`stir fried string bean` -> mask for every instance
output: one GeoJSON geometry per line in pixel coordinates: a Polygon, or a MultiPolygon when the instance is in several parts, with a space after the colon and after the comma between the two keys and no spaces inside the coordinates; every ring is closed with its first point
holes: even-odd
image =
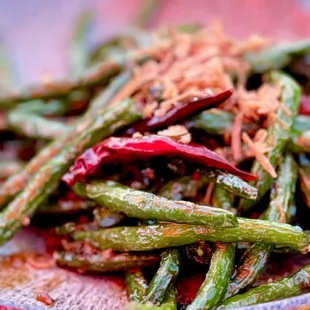
{"type": "MultiPolygon", "coordinates": [[[[309,291],[310,267],[306,266],[289,276],[285,267],[285,275],[277,274],[272,266],[273,260],[284,252],[290,262],[289,269],[295,272],[294,255],[298,255],[298,264],[309,250],[309,234],[297,225],[308,229],[310,194],[309,160],[310,144],[309,89],[307,63],[310,50],[310,41],[267,47],[268,40],[256,36],[246,41],[237,41],[223,33],[218,25],[208,28],[189,25],[165,28],[152,35],[144,29],[133,29],[98,44],[95,48],[88,44],[91,15],[87,11],[79,19],[70,46],[67,78],[38,84],[32,87],[19,88],[10,77],[11,71],[0,47],[0,161],[0,246],[12,239],[23,226],[31,225],[47,237],[47,247],[58,266],[91,273],[120,272],[124,274],[127,287],[128,304],[125,309],[173,310],[185,306],[190,310],[240,307],[297,295],[309,291]]],[[[149,0],[134,25],[146,26],[158,1],[149,0]]]]}
{"type": "Polygon", "coordinates": [[[148,286],[147,282],[142,272],[143,271],[138,271],[132,272],[128,271],[126,275],[126,280],[128,299],[131,301],[141,302],[144,295],[148,286]]]}
{"type": "Polygon", "coordinates": [[[158,263],[158,257],[153,255],[145,254],[147,255],[123,253],[119,254],[110,253],[109,251],[106,253],[102,252],[90,254],[64,251],[65,252],[55,252],[54,257],[57,262],[60,266],[64,266],[86,271],[90,272],[108,272],[129,270],[135,268],[143,267],[152,266],[158,263]]]}
{"type": "Polygon", "coordinates": [[[110,101],[124,84],[131,76],[130,72],[126,71],[112,82],[108,89],[100,93],[91,103],[89,108],[81,118],[77,122],[73,128],[68,134],[63,135],[56,139],[45,147],[35,156],[28,162],[25,168],[14,174],[0,187],[0,206],[4,206],[8,202],[25,187],[30,178],[37,173],[41,166],[58,154],[65,146],[79,134],[83,132],[91,123],[95,119],[97,115],[101,113],[106,107],[110,101]]]}
{"type": "Polygon", "coordinates": [[[160,267],[146,290],[145,295],[142,302],[150,302],[160,305],[164,301],[167,289],[170,284],[174,284],[174,282],[177,276],[179,271],[180,263],[179,253],[177,249],[170,249],[172,250],[167,250],[162,253],[162,255],[160,267]]]}
{"type": "Polygon", "coordinates": [[[218,309],[236,308],[243,307],[250,305],[271,301],[283,298],[286,298],[298,295],[309,290],[310,270],[309,264],[290,277],[277,281],[273,282],[251,289],[245,293],[232,297],[226,300],[218,309]]]}
{"type": "Polygon", "coordinates": [[[168,288],[168,292],[166,297],[164,301],[161,305],[162,306],[157,306],[149,302],[143,304],[139,303],[133,303],[135,302],[130,303],[124,307],[127,310],[176,310],[177,308],[177,292],[176,288],[172,285],[171,284],[168,288]]]}
{"type": "Polygon", "coordinates": [[[202,240],[210,241],[233,242],[243,241],[248,242],[262,242],[279,246],[286,247],[305,253],[308,251],[308,236],[303,232],[301,228],[281,223],[274,223],[262,220],[254,220],[243,218],[238,218],[238,227],[212,227],[205,225],[173,224],[161,224],[148,226],[130,227],[119,227],[95,231],[76,232],[72,235],[75,240],[86,241],[101,249],[111,248],[118,251],[143,251],[184,245],[193,243],[202,240]]]}
{"type": "MultiPolygon", "coordinates": [[[[294,197],[297,174],[297,168],[294,160],[289,154],[280,166],[278,178],[271,193],[271,201],[266,211],[262,214],[261,218],[270,221],[285,223],[288,216],[288,211],[294,197]]],[[[249,247],[244,254],[241,261],[241,264],[232,278],[225,296],[227,298],[236,294],[253,284],[262,272],[268,261],[272,248],[270,244],[257,243],[249,247]]]]}
{"type": "Polygon", "coordinates": [[[63,149],[60,153],[45,164],[40,169],[33,177],[27,185],[23,192],[16,197],[3,211],[0,215],[0,244],[2,244],[11,238],[21,227],[21,222],[24,217],[31,217],[44,200],[56,189],[62,176],[77,156],[84,150],[95,142],[113,133],[121,127],[134,121],[139,118],[139,114],[136,110],[134,103],[130,101],[124,101],[108,111],[103,112],[101,116],[97,118],[94,122],[63,149]]]}
{"type": "MultiPolygon", "coordinates": [[[[270,150],[267,155],[268,158],[273,167],[277,167],[287,142],[289,141],[290,135],[296,115],[298,111],[300,98],[300,88],[292,78],[284,74],[276,72],[271,72],[270,77],[272,83],[278,83],[282,86],[281,103],[278,110],[277,117],[277,121],[274,122],[268,130],[267,144],[271,146],[270,150]]],[[[267,192],[272,184],[272,176],[256,161],[251,171],[259,177],[255,184],[258,189],[258,197],[256,201],[241,200],[240,206],[240,210],[248,210],[258,203],[267,192]]]]}
{"type": "Polygon", "coordinates": [[[224,294],[229,281],[233,265],[234,249],[234,245],[230,245],[216,244],[216,250],[212,257],[210,267],[205,280],[198,292],[193,302],[189,305],[187,309],[191,310],[196,309],[212,309],[218,305],[224,294]]]}
{"type": "Polygon", "coordinates": [[[159,197],[150,193],[140,191],[136,191],[111,181],[105,182],[79,183],[75,185],[75,190],[77,194],[81,194],[114,212],[121,212],[133,217],[137,217],[141,219],[150,219],[166,221],[173,221],[182,223],[205,224],[225,227],[236,226],[237,222],[234,215],[228,211],[205,206],[201,206],[188,202],[178,201],[174,202],[162,197],[159,197]]]}

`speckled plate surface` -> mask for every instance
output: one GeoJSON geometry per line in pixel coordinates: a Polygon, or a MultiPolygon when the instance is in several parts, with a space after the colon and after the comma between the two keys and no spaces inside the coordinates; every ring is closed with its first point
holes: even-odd
{"type": "MultiPolygon", "coordinates": [[[[0,0],[0,38],[6,45],[15,60],[17,78],[22,84],[37,81],[43,76],[52,78],[63,75],[66,71],[67,51],[69,39],[76,17],[87,8],[94,12],[95,20],[92,34],[94,42],[117,32],[121,32],[132,20],[137,8],[141,6],[142,0],[55,0],[51,1],[35,0],[0,0]]],[[[310,38],[310,1],[305,0],[193,0],[163,0],[150,26],[155,28],[159,25],[195,22],[207,24],[215,20],[222,21],[226,30],[233,35],[242,37],[255,33],[266,35],[277,40],[293,40],[299,38],[310,38]]],[[[17,308],[26,309],[48,309],[34,298],[40,289],[47,292],[57,301],[52,309],[67,310],[111,310],[122,309],[126,301],[126,293],[122,278],[117,275],[91,276],[78,274],[55,267],[42,270],[35,269],[26,264],[18,263],[0,266],[0,306],[0,310],[17,308]]],[[[44,252],[44,243],[32,229],[23,231],[5,246],[0,249],[0,257],[22,252],[44,252]]],[[[310,293],[301,296],[251,307],[247,307],[242,309],[272,310],[279,309],[297,309],[301,306],[310,310],[310,293]]]]}
{"type": "Polygon", "coordinates": [[[121,277],[117,275],[94,276],[84,275],[58,268],[57,266],[45,269],[35,269],[24,259],[24,255],[38,253],[36,254],[45,253],[45,245],[43,239],[40,238],[35,230],[29,229],[24,229],[12,240],[0,249],[0,255],[3,257],[9,255],[12,259],[8,260],[0,258],[0,304],[25,309],[46,309],[47,307],[36,300],[36,295],[41,292],[49,294],[55,301],[53,309],[66,310],[95,310],[104,309],[115,310],[122,309],[126,301],[126,294],[124,284],[121,277]]]}

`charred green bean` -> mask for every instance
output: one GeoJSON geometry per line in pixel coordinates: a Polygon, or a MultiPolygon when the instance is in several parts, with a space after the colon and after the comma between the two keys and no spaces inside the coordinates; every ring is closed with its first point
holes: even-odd
{"type": "Polygon", "coordinates": [[[78,136],[71,142],[57,155],[40,168],[27,185],[23,192],[16,197],[0,214],[0,244],[2,244],[14,236],[14,235],[21,227],[21,223],[23,218],[32,216],[38,208],[57,187],[62,176],[74,161],[76,157],[88,147],[92,146],[93,144],[110,135],[120,128],[137,120],[140,116],[136,109],[135,104],[131,101],[124,101],[100,115],[92,122],[88,128],[84,128],[78,136]]]}
{"type": "Polygon", "coordinates": [[[147,289],[144,297],[142,302],[151,302],[156,305],[160,305],[164,301],[166,294],[167,289],[170,284],[174,285],[174,282],[179,272],[180,264],[180,255],[178,249],[170,249],[166,250],[162,253],[160,266],[157,272],[150,283],[147,289]]]}
{"type": "Polygon", "coordinates": [[[148,286],[147,282],[142,271],[140,270],[138,271],[130,272],[130,271],[126,273],[126,277],[127,293],[129,301],[141,302],[144,295],[148,286]]]}
{"type": "Polygon", "coordinates": [[[308,237],[300,227],[279,223],[275,223],[263,220],[255,220],[243,218],[238,218],[239,227],[212,227],[205,225],[173,224],[161,224],[148,226],[130,227],[120,227],[112,228],[90,232],[76,232],[72,235],[75,240],[84,240],[89,242],[94,246],[101,249],[111,248],[118,251],[143,251],[162,248],[179,246],[193,243],[202,240],[210,241],[214,242],[218,241],[223,242],[237,242],[241,241],[248,242],[263,242],[269,244],[273,244],[282,247],[287,247],[305,253],[308,251],[308,237]]]}
{"type": "MultiPolygon", "coordinates": [[[[277,113],[277,117],[281,122],[281,126],[279,121],[275,121],[268,130],[268,135],[266,139],[266,144],[272,146],[271,149],[267,154],[267,158],[275,169],[278,165],[284,149],[290,138],[290,136],[299,106],[301,89],[292,78],[282,73],[272,72],[270,78],[272,83],[281,83],[282,87],[281,104],[277,113]],[[291,112],[287,114],[282,107],[282,105],[291,112]]],[[[262,198],[270,188],[273,178],[258,162],[255,162],[251,172],[258,176],[258,180],[255,182],[254,186],[258,188],[258,196],[255,201],[245,200],[241,200],[239,207],[241,211],[246,211],[250,209],[262,199],[262,198]]]]}
{"type": "Polygon", "coordinates": [[[219,309],[237,308],[256,304],[299,295],[309,290],[310,270],[310,266],[308,265],[290,277],[284,278],[281,280],[265,284],[252,289],[242,294],[234,296],[230,298],[223,302],[219,309]]]}
{"type": "Polygon", "coordinates": [[[236,224],[235,216],[231,213],[227,211],[210,207],[197,205],[189,202],[179,201],[172,201],[165,198],[157,196],[153,194],[132,189],[112,181],[96,181],[89,183],[79,183],[74,186],[75,192],[82,197],[84,196],[107,208],[113,212],[122,212],[131,217],[136,217],[142,219],[149,219],[165,221],[170,221],[183,223],[202,224],[206,224],[214,226],[226,227],[235,226],[236,224]]]}

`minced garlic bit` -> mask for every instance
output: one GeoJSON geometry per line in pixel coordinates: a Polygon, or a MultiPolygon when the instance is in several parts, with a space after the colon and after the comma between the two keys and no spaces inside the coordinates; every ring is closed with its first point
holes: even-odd
{"type": "Polygon", "coordinates": [[[280,85],[263,84],[258,90],[248,91],[242,88],[238,88],[236,95],[236,99],[240,108],[243,112],[245,116],[250,118],[257,119],[258,116],[263,115],[268,116],[274,114],[278,109],[280,105],[279,97],[281,93],[281,89],[280,85]]]}
{"type": "Polygon", "coordinates": [[[147,103],[144,107],[143,113],[144,117],[149,118],[147,117],[151,117],[154,113],[154,112],[158,107],[158,102],[156,101],[154,101],[150,103],[147,103]]]}
{"type": "Polygon", "coordinates": [[[133,132],[132,138],[141,138],[144,136],[139,132],[135,132],[134,134],[133,132]]]}
{"type": "Polygon", "coordinates": [[[222,27],[218,22],[208,28],[202,28],[193,33],[180,32],[170,27],[158,32],[154,36],[154,44],[150,47],[134,51],[133,59],[148,55],[152,58],[136,68],[134,76],[113,100],[113,102],[129,96],[145,104],[144,116],[148,117],[152,115],[163,116],[179,102],[187,102],[192,97],[201,97],[207,94],[215,94],[231,88],[235,89],[232,77],[237,76],[237,85],[241,90],[229,99],[231,105],[237,100],[240,108],[246,117],[251,114],[255,116],[259,113],[269,113],[269,106],[276,110],[277,95],[271,94],[270,85],[264,85],[256,92],[245,90],[245,78],[250,68],[243,55],[249,52],[257,52],[264,48],[269,41],[264,38],[253,36],[245,41],[237,41],[224,33],[222,27]],[[154,95],[153,91],[160,84],[160,96],[154,95]],[[266,104],[262,105],[263,100],[266,104]],[[247,102],[250,102],[248,107],[247,102]]]}
{"type": "Polygon", "coordinates": [[[172,126],[169,126],[167,129],[160,131],[157,132],[158,135],[171,137],[181,143],[187,144],[191,142],[191,135],[188,131],[186,127],[182,125],[176,125],[172,126]]]}

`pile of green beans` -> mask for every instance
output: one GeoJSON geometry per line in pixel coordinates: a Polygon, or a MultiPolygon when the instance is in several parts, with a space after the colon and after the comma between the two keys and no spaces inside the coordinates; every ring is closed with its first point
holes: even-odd
{"type": "MultiPolygon", "coordinates": [[[[176,159],[161,158],[137,164],[143,180],[136,180],[133,172],[129,183],[128,175],[137,162],[120,168],[118,163],[110,163],[83,182],[78,182],[71,189],[62,182],[62,177],[82,153],[104,139],[113,136],[121,137],[124,133],[123,129],[146,117],[138,103],[131,97],[110,105],[114,98],[133,78],[137,68],[152,56],[147,50],[136,58],[123,47],[130,43],[133,48],[150,47],[153,43],[146,31],[131,32],[92,49],[87,44],[87,29],[91,19],[89,14],[84,14],[79,21],[71,46],[70,77],[44,85],[15,90],[7,60],[0,58],[0,65],[7,70],[6,77],[0,76],[1,135],[7,140],[27,141],[37,153],[26,162],[17,153],[10,159],[0,148],[0,246],[12,239],[22,226],[29,225],[33,217],[43,223],[46,219],[54,217],[66,223],[55,227],[55,238],[66,239],[66,248],[54,250],[54,258],[59,266],[90,272],[124,272],[129,302],[125,309],[176,310],[180,301],[179,281],[189,263],[193,269],[205,268],[205,279],[187,306],[188,310],[236,308],[295,296],[310,291],[310,266],[305,266],[284,278],[257,286],[258,281],[274,256],[283,252],[290,253],[293,261],[295,253],[306,254],[309,249],[309,236],[302,228],[302,209],[309,217],[310,199],[310,165],[300,160],[300,156],[308,157],[310,152],[310,115],[298,115],[303,88],[289,73],[289,64],[297,57],[301,58],[310,54],[310,42],[305,41],[285,46],[268,48],[258,53],[243,55],[251,69],[248,74],[260,74],[264,81],[281,87],[280,103],[273,123],[266,125],[268,151],[264,154],[278,174],[274,179],[257,160],[240,163],[258,177],[256,181],[247,182],[223,170],[193,165],[180,161],[184,171],[176,173],[170,168],[176,159]],[[189,255],[205,256],[202,244],[208,247],[208,259],[195,260],[189,255]],[[147,168],[154,172],[154,176],[146,176],[147,168]],[[293,206],[297,206],[297,214],[293,214],[293,206]],[[169,174],[160,172],[163,166],[169,174]],[[81,215],[88,218],[81,223],[81,215]],[[186,251],[190,246],[196,251],[186,251]]],[[[217,108],[203,112],[182,123],[194,137],[197,133],[208,139],[215,139],[220,145],[231,133],[236,118],[231,109],[217,108]]],[[[135,25],[144,26],[157,2],[150,0],[145,12],[135,21],[135,25]]],[[[253,137],[262,124],[252,121],[243,124],[241,130],[253,137]]],[[[196,27],[179,27],[176,31],[198,31],[196,27]]]]}

